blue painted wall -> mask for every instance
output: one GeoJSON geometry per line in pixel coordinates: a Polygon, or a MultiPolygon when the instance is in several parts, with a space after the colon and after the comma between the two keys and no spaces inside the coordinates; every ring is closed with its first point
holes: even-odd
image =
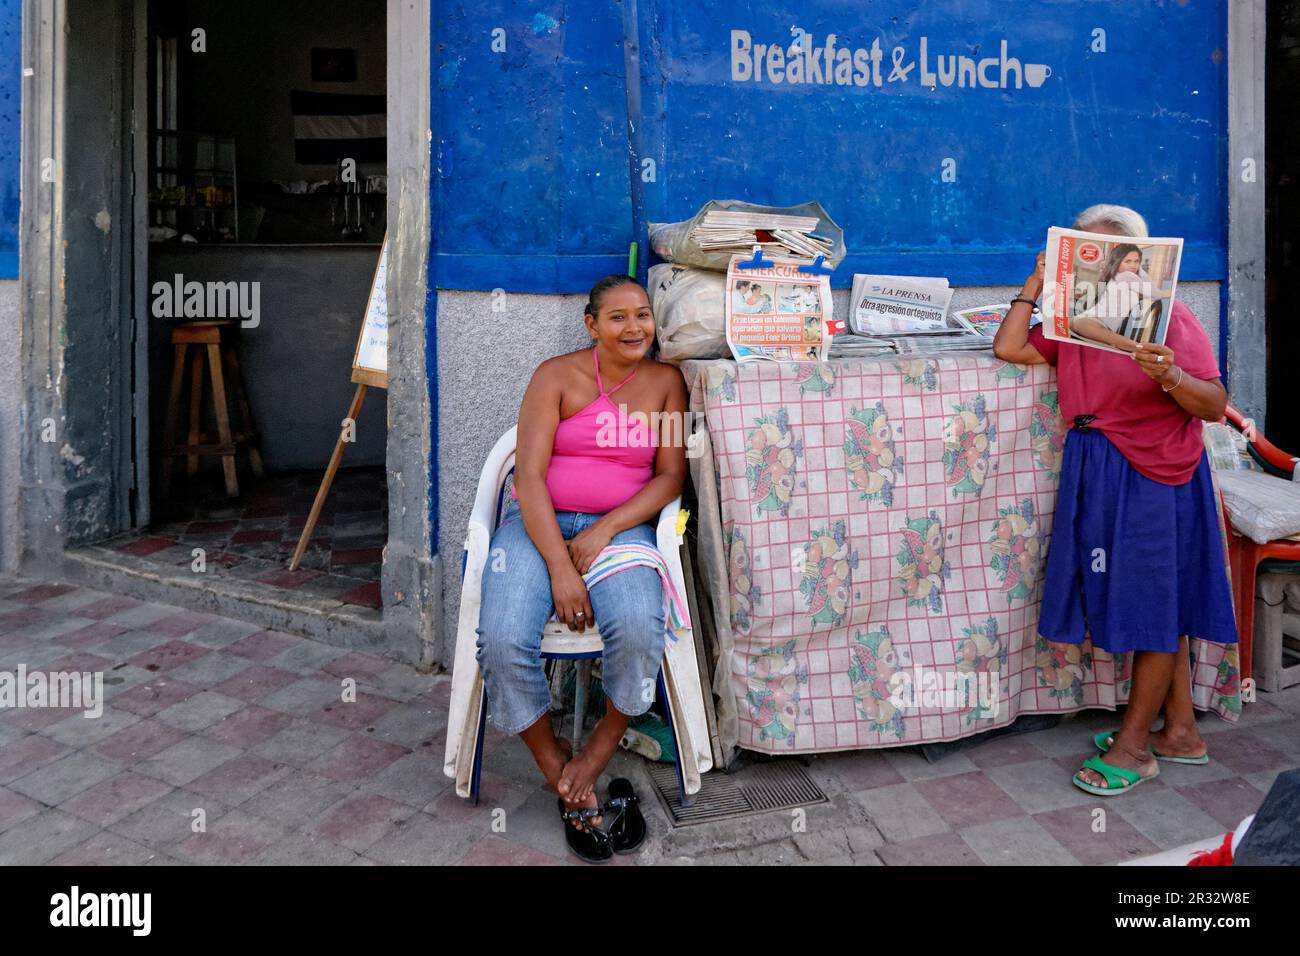
{"type": "MultiPolygon", "coordinates": [[[[685,219],[710,197],[783,204],[818,198],[845,230],[851,256],[832,281],[846,285],[853,271],[943,274],[960,284],[1020,281],[1051,224],[1064,223],[1082,207],[1101,200],[1130,204],[1147,214],[1155,233],[1186,238],[1185,279],[1222,278],[1226,268],[1226,0],[810,0],[637,1],[642,116],[634,136],[638,157],[656,160],[637,219],[685,219]],[[970,57],[996,87],[942,84],[938,57],[970,57]],[[799,58],[814,82],[792,82],[794,27],[809,35],[799,58]],[[825,73],[825,46],[831,32],[852,69],[825,73]],[[1052,72],[1036,89],[1023,80],[1025,63],[1044,64],[1052,72]],[[1021,65],[1002,81],[1001,43],[1021,65]],[[753,76],[755,44],[764,44],[761,79],[753,76]],[[733,61],[733,42],[748,49],[747,68],[733,61]],[[1105,30],[1105,53],[1092,50],[1096,29],[1105,30]],[[943,181],[945,159],[955,163],[955,182],[943,181]],[[782,65],[773,75],[771,46],[780,46],[782,65]],[[881,46],[878,72],[870,57],[875,40],[881,46]],[[922,70],[934,74],[933,86],[922,84],[922,70]]],[[[583,292],[598,275],[620,270],[633,229],[628,170],[622,4],[553,2],[527,5],[492,0],[471,5],[439,1],[436,8],[434,205],[441,248],[433,270],[439,287],[544,292],[583,292]],[[492,52],[495,28],[505,30],[505,52],[492,52]]]]}
{"type": "Polygon", "coordinates": [[[20,118],[22,71],[21,54],[21,0],[0,0],[0,73],[0,280],[18,277],[18,247],[17,240],[20,209],[19,188],[21,145],[21,125],[20,118]]]}

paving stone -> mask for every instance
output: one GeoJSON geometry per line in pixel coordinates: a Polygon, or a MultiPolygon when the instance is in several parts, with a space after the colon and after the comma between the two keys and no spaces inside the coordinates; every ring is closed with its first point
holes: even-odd
{"type": "Polygon", "coordinates": [[[182,731],[151,718],[142,719],[98,743],[94,748],[96,752],[125,766],[131,766],[160,752],[183,740],[187,735],[182,731]]]}
{"type": "Polygon", "coordinates": [[[170,853],[181,842],[194,835],[194,827],[199,818],[195,811],[202,810],[204,823],[210,828],[227,810],[219,802],[179,788],[109,826],[109,830],[150,848],[170,853]]]}
{"type": "Polygon", "coordinates": [[[340,700],[342,691],[340,685],[313,677],[304,677],[288,685],[263,697],[259,702],[262,706],[301,717],[315,713],[325,706],[340,700]]]}
{"type": "Polygon", "coordinates": [[[0,865],[40,865],[48,862],[67,850],[93,837],[99,831],[95,825],[57,809],[48,809],[22,822],[22,826],[14,826],[0,835],[0,865]]]}
{"type": "Polygon", "coordinates": [[[438,731],[446,726],[446,711],[434,713],[419,698],[393,709],[371,723],[372,736],[413,749],[426,749],[432,751],[431,742],[438,731]]]}
{"type": "Polygon", "coordinates": [[[184,786],[194,779],[239,755],[239,750],[201,736],[189,736],[178,743],[137,764],[135,771],[179,787],[184,786]]]}
{"type": "Polygon", "coordinates": [[[354,793],[350,785],[340,784],[314,773],[298,769],[283,777],[246,801],[240,808],[258,817],[278,822],[288,830],[296,830],[320,821],[324,813],[354,793]]]}
{"type": "Polygon", "coordinates": [[[1085,806],[1075,806],[1036,814],[1033,819],[1083,865],[1108,865],[1155,854],[1160,849],[1117,813],[1105,813],[1105,809],[1085,806]],[[1095,809],[1101,809],[1104,817],[1094,813],[1095,809]]]}
{"type": "Polygon", "coordinates": [[[264,663],[295,646],[303,639],[277,632],[262,629],[227,645],[230,652],[249,659],[264,663]]]}
{"type": "Polygon", "coordinates": [[[364,730],[372,726],[375,722],[394,709],[401,706],[396,700],[382,696],[362,692],[357,694],[355,700],[337,700],[311,715],[311,719],[334,726],[352,730],[364,730]]]}
{"type": "Polygon", "coordinates": [[[179,857],[200,863],[233,865],[250,863],[265,851],[284,837],[284,829],[277,824],[255,817],[236,809],[208,823],[206,832],[192,834],[171,850],[179,857]]]}
{"type": "Polygon", "coordinates": [[[50,861],[50,865],[63,866],[132,866],[149,864],[159,856],[156,852],[124,837],[107,831],[101,831],[93,837],[77,846],[65,851],[50,861]]]}
{"type": "Polygon", "coordinates": [[[293,865],[330,866],[349,865],[359,857],[354,851],[304,833],[294,833],[283,838],[261,853],[254,861],[261,865],[293,865]]]}
{"type": "Polygon", "coordinates": [[[240,672],[216,685],[215,690],[232,697],[251,702],[259,701],[301,679],[297,675],[243,658],[235,657],[234,660],[243,661],[249,665],[240,672]]]}
{"type": "Polygon", "coordinates": [[[885,752],[886,758],[898,773],[907,781],[913,782],[979,770],[965,755],[958,753],[949,755],[934,763],[929,762],[920,752],[909,749],[890,749],[885,752]]]}
{"type": "Polygon", "coordinates": [[[254,665],[249,660],[230,654],[212,652],[173,669],[170,673],[174,677],[202,687],[212,688],[231,678],[254,665]]]}
{"type": "Polygon", "coordinates": [[[242,754],[198,777],[188,784],[189,789],[203,796],[215,798],[227,806],[237,807],[259,792],[292,773],[294,769],[289,765],[275,762],[255,754],[242,754]]]}
{"type": "Polygon", "coordinates": [[[116,662],[127,662],[142,654],[168,643],[169,638],[143,630],[132,629],[113,639],[100,643],[95,649],[98,654],[112,659],[116,662]]]}
{"type": "Polygon", "coordinates": [[[192,733],[200,731],[243,709],[247,705],[243,701],[212,691],[202,691],[159,712],[156,717],[164,723],[192,733]]]}
{"type": "Polygon", "coordinates": [[[287,763],[301,767],[313,762],[351,736],[348,731],[299,718],[293,720],[291,724],[262,743],[252,748],[253,752],[278,762],[287,763]]]}
{"type": "Polygon", "coordinates": [[[897,843],[888,843],[875,852],[887,866],[921,865],[930,866],[984,865],[978,855],[955,832],[946,832],[897,843]]]}
{"type": "Polygon", "coordinates": [[[294,721],[289,715],[247,703],[241,710],[210,726],[204,731],[204,735],[218,742],[243,749],[249,749],[263,742],[286,728],[294,721]]]}
{"type": "Polygon", "coordinates": [[[88,717],[79,712],[41,730],[42,734],[73,748],[89,747],[99,743],[140,721],[140,717],[128,711],[107,706],[99,717],[88,717]]]}
{"type": "Polygon", "coordinates": [[[1120,815],[1160,849],[1169,849],[1194,841],[1223,835],[1223,826],[1176,791],[1169,787],[1153,788],[1144,785],[1133,792],[1108,802],[1116,804],[1114,812],[1120,815]]]}
{"type": "Polygon", "coordinates": [[[360,786],[364,791],[378,793],[417,809],[425,807],[451,787],[452,781],[444,775],[442,755],[423,752],[405,754],[360,786]]]}
{"type": "Polygon", "coordinates": [[[318,821],[306,828],[308,832],[331,843],[346,847],[358,853],[364,852],[399,823],[418,814],[412,807],[375,793],[358,793],[346,797],[322,814],[318,821]]]}
{"type": "Polygon", "coordinates": [[[911,784],[905,783],[891,786],[885,786],[855,793],[852,798],[863,806],[875,828],[891,843],[899,843],[948,831],[949,827],[940,814],[924,800],[911,784]]]}
{"type": "Polygon", "coordinates": [[[371,778],[409,752],[406,748],[357,735],[350,735],[336,746],[311,762],[309,768],[335,781],[360,783],[371,778]]]}
{"type": "Polygon", "coordinates": [[[1241,820],[1258,811],[1266,794],[1241,777],[1218,780],[1209,780],[1194,785],[1178,787],[1176,791],[1218,822],[1227,830],[1234,830],[1241,820]]]}
{"type": "Polygon", "coordinates": [[[263,629],[257,625],[228,618],[216,618],[203,625],[185,637],[188,642],[213,649],[223,649],[263,629]]]}
{"type": "Polygon", "coordinates": [[[565,864],[565,860],[536,850],[526,845],[509,840],[497,835],[489,835],[477,841],[459,862],[461,865],[480,866],[551,866],[565,864]]]}
{"type": "Polygon", "coordinates": [[[1032,818],[1019,817],[1012,819],[1006,819],[965,827],[960,832],[963,841],[988,865],[1015,865],[1044,866],[1077,865],[1079,861],[1032,818]]]}
{"type": "Polygon", "coordinates": [[[56,806],[119,772],[120,765],[91,751],[76,751],[8,783],[9,789],[39,801],[48,806],[56,806]]]}
{"type": "Polygon", "coordinates": [[[68,648],[87,649],[94,648],[116,637],[128,633],[129,629],[125,627],[95,620],[80,628],[68,632],[56,638],[57,642],[68,648]]]}
{"type": "Polygon", "coordinates": [[[149,602],[151,603],[141,603],[127,609],[109,615],[103,619],[113,623],[137,629],[147,628],[153,623],[176,613],[176,607],[149,602]]]}
{"type": "Polygon", "coordinates": [[[7,788],[0,787],[0,834],[41,812],[46,808],[41,803],[7,788]]]}
{"type": "Polygon", "coordinates": [[[315,676],[329,663],[348,653],[343,649],[307,640],[303,640],[265,662],[271,666],[303,676],[315,676]]]}
{"type": "Polygon", "coordinates": [[[366,850],[367,857],[389,865],[443,865],[463,859],[480,835],[421,813],[401,821],[386,835],[366,850]]]}
{"type": "MultiPolygon", "coordinates": [[[[1098,799],[1074,786],[1071,782],[1073,771],[1066,770],[1053,760],[1042,760],[990,768],[985,771],[986,776],[1001,787],[1025,812],[1032,814],[1074,806],[1092,805],[1098,799]]],[[[1074,760],[1070,762],[1077,769],[1080,764],[1074,760]]]]}
{"type": "Polygon", "coordinates": [[[107,827],[173,791],[169,784],[127,771],[103,780],[61,804],[60,808],[100,827],[107,827]]]}

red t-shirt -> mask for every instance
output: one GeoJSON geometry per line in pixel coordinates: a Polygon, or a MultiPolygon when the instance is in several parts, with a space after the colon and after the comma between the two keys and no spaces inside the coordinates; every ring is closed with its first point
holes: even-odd
{"type": "MultiPolygon", "coordinates": [[[[1080,345],[1061,346],[1059,342],[1046,338],[1040,325],[1030,330],[1028,341],[1047,362],[1057,366],[1060,409],[1065,427],[1072,427],[1075,416],[1089,414],[1097,417],[1090,425],[1100,429],[1141,475],[1166,485],[1182,485],[1191,479],[1203,451],[1201,420],[1189,414],[1127,355],[1080,345]]],[[[1205,331],[1187,306],[1175,300],[1165,343],[1174,353],[1174,362],[1189,376],[1213,381],[1221,375],[1205,331]]]]}

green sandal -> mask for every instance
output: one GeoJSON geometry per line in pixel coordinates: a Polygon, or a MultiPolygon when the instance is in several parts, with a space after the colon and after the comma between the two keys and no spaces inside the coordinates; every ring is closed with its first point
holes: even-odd
{"type": "MultiPolygon", "coordinates": [[[[1158,760],[1173,763],[1189,765],[1205,765],[1209,763],[1208,753],[1197,757],[1189,757],[1167,756],[1151,750],[1152,755],[1158,760]]],[[[1112,744],[1114,733],[1102,731],[1094,737],[1094,743],[1102,753],[1108,752],[1112,744]]]]}
{"type": "Polygon", "coordinates": [[[1112,796],[1132,789],[1148,779],[1153,779],[1159,773],[1146,777],[1137,772],[1107,764],[1098,756],[1094,756],[1084,761],[1081,770],[1071,779],[1075,786],[1093,795],[1105,797],[1112,796]],[[1100,787],[1082,780],[1079,775],[1084,769],[1092,770],[1100,774],[1106,781],[1106,787],[1100,787]]]}

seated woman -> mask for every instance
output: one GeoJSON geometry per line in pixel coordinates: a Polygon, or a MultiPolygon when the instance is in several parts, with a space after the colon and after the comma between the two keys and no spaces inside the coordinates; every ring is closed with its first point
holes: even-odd
{"type": "Polygon", "coordinates": [[[599,281],[591,291],[584,319],[594,347],[547,359],[535,370],[519,411],[514,498],[491,540],[489,564],[484,574],[477,657],[484,680],[491,720],[502,732],[521,735],[547,782],[559,795],[569,845],[581,858],[598,863],[619,849],[620,828],[604,834],[595,787],[632,717],[650,709],[665,648],[664,582],[650,566],[628,567],[587,587],[583,577],[605,546],[635,543],[656,547],[655,521],[662,508],[680,494],[687,469],[681,433],[667,424],[684,420],[687,399],[683,378],[677,370],[647,357],[656,330],[645,290],[630,277],[615,274],[599,281]],[[550,716],[551,694],[539,655],[543,628],[552,613],[578,631],[597,624],[604,644],[602,676],[608,706],[580,754],[554,733],[550,716]],[[662,423],[661,433],[653,433],[649,423],[662,423]]]}
{"type": "MultiPolygon", "coordinates": [[[[1226,644],[1237,641],[1210,469],[1202,443],[1202,422],[1221,419],[1228,401],[1207,336],[1189,308],[1173,301],[1165,345],[1136,343],[1129,354],[1059,344],[1029,326],[1030,315],[1043,286],[1044,253],[996,334],[994,350],[1000,359],[1023,364],[1055,363],[1062,417],[1074,424],[1065,441],[1054,532],[1047,562],[1039,634],[1048,641],[1079,644],[1090,636],[1093,646],[1117,654],[1134,652],[1132,687],[1120,730],[1094,738],[1101,755],[1089,758],[1072,780],[1079,788],[1101,797],[1121,793],[1158,774],[1157,760],[1207,764],[1207,748],[1198,731],[1192,707],[1189,636],[1226,644]],[[1157,732],[1151,728],[1163,706],[1165,722],[1157,732]]],[[[1146,222],[1132,209],[1104,204],[1081,212],[1074,228],[1114,235],[1146,236],[1146,222]]]]}
{"type": "Polygon", "coordinates": [[[1138,246],[1122,242],[1112,248],[1100,276],[1101,296],[1093,306],[1075,316],[1070,323],[1071,330],[1079,336],[1129,352],[1135,352],[1137,341],[1119,332],[1126,321],[1136,313],[1140,316],[1147,301],[1142,292],[1149,296],[1152,285],[1151,278],[1142,268],[1142,254],[1138,246]]]}

